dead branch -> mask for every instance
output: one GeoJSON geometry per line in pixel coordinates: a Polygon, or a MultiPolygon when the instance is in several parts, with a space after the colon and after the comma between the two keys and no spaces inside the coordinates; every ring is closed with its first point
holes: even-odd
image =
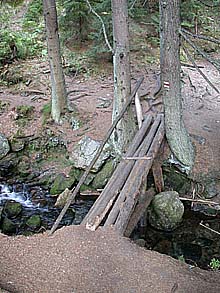
{"type": "Polygon", "coordinates": [[[80,189],[81,185],[83,184],[89,173],[99,157],[104,147],[112,133],[116,126],[123,116],[127,109],[127,108],[131,103],[135,95],[143,81],[144,77],[143,77],[141,78],[140,78],[131,94],[128,98],[121,111],[114,121],[112,125],[106,134],[106,135],[103,141],[99,147],[96,153],[96,154],[90,164],[85,171],[81,177],[76,187],[75,187],[73,193],[72,191],[70,195],[68,198],[66,203],[51,229],[49,234],[52,235],[53,233],[57,228],[60,222],[67,211],[74,198],[75,198],[80,189]]]}
{"type": "Polygon", "coordinates": [[[194,199],[191,198],[179,197],[180,200],[185,201],[189,201],[191,202],[204,204],[211,205],[220,205],[220,203],[215,202],[206,200],[196,199],[192,198],[194,199]]]}
{"type": "Polygon", "coordinates": [[[209,54],[207,54],[190,40],[186,35],[187,34],[184,34],[181,30],[179,31],[181,35],[188,44],[204,58],[210,63],[220,72],[220,63],[215,60],[212,58],[207,55],[209,54]]]}
{"type": "Polygon", "coordinates": [[[202,71],[197,65],[194,60],[192,56],[190,54],[186,47],[182,44],[182,47],[186,55],[190,62],[192,62],[197,70],[200,74],[206,81],[218,94],[220,93],[218,89],[215,86],[209,79],[202,71]]]}
{"type": "Polygon", "coordinates": [[[99,20],[101,22],[103,34],[105,39],[106,44],[109,49],[109,51],[111,51],[113,55],[114,51],[108,39],[106,31],[104,22],[100,15],[93,9],[89,1],[87,0],[84,1],[87,3],[87,4],[90,10],[99,20]]]}
{"type": "Polygon", "coordinates": [[[203,224],[202,220],[199,224],[201,226],[209,230],[210,231],[211,231],[219,235],[220,235],[220,232],[217,231],[203,224]]]}
{"type": "Polygon", "coordinates": [[[220,3],[219,2],[215,4],[206,3],[204,0],[198,0],[199,2],[206,6],[211,8],[218,7],[219,7],[220,3]]]}
{"type": "Polygon", "coordinates": [[[186,34],[191,36],[191,37],[204,40],[218,44],[220,44],[220,40],[218,39],[212,38],[207,36],[196,34],[194,34],[183,28],[180,29],[186,34]]]}
{"type": "MultiPolygon", "coordinates": [[[[190,64],[188,64],[181,62],[181,66],[192,68],[195,68],[195,66],[190,64]]],[[[204,68],[204,66],[202,66],[198,65],[199,68],[204,68]]]]}

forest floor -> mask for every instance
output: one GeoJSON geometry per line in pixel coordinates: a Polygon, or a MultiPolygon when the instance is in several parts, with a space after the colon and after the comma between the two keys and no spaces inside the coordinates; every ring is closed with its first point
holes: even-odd
{"type": "MultiPolygon", "coordinates": [[[[107,231],[99,230],[95,233],[86,231],[83,227],[64,227],[49,238],[46,233],[30,237],[10,237],[0,234],[1,251],[0,256],[1,269],[0,274],[0,287],[13,292],[119,292],[150,292],[155,291],[163,293],[170,292],[209,292],[218,293],[220,287],[219,274],[200,270],[181,263],[167,256],[143,249],[133,244],[127,239],[118,236],[111,230],[107,231]]],[[[31,121],[22,131],[22,135],[36,136],[44,129],[49,129],[58,134],[67,142],[69,150],[84,134],[100,141],[104,136],[111,123],[111,117],[113,93],[113,76],[105,71],[94,77],[79,76],[66,78],[68,91],[73,91],[70,98],[76,111],[71,114],[76,116],[84,124],[77,130],[72,130],[70,123],[64,121],[63,125],[54,125],[51,120],[44,125],[42,116],[44,106],[49,103],[50,97],[48,67],[46,63],[32,60],[19,64],[28,85],[21,83],[13,87],[0,87],[0,101],[9,102],[8,108],[1,113],[0,132],[10,138],[20,130],[16,122],[16,107],[20,105],[34,105],[34,110],[31,121]]],[[[220,157],[220,150],[219,146],[220,130],[219,126],[220,96],[211,89],[194,69],[183,66],[183,102],[185,122],[196,147],[196,160],[194,169],[191,176],[195,179],[200,179],[204,176],[219,179],[220,157]]],[[[142,102],[145,113],[148,113],[149,105],[146,98],[151,95],[155,87],[155,74],[158,73],[158,68],[153,66],[149,69],[142,67],[140,71],[134,67],[132,83],[144,74],[145,79],[140,92],[149,94],[143,98],[142,102]]],[[[205,62],[199,62],[203,69],[215,85],[220,88],[219,73],[205,62]]],[[[62,168],[57,164],[58,171],[62,168]]],[[[158,111],[162,110],[158,104],[158,111]]]]}

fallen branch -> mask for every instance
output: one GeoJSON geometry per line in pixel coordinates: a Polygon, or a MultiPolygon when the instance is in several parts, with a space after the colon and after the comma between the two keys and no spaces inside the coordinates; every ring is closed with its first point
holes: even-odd
{"type": "Polygon", "coordinates": [[[200,74],[206,81],[218,94],[220,93],[218,89],[215,86],[209,79],[201,70],[197,65],[190,54],[186,47],[185,48],[183,44],[182,43],[182,47],[186,55],[190,62],[192,62],[197,70],[200,74]]]}
{"type": "Polygon", "coordinates": [[[191,37],[204,40],[215,43],[220,44],[220,40],[218,39],[212,38],[210,37],[197,34],[194,34],[183,28],[180,29],[186,34],[190,35],[191,37]]]}
{"type": "Polygon", "coordinates": [[[189,198],[179,197],[180,200],[185,201],[189,201],[191,202],[204,204],[211,205],[220,205],[220,203],[215,202],[206,200],[196,199],[189,198]]]}
{"type": "Polygon", "coordinates": [[[216,233],[216,234],[220,235],[220,232],[217,231],[203,224],[202,221],[198,224],[201,226],[207,229],[212,232],[216,233]]]}
{"type": "Polygon", "coordinates": [[[80,189],[81,185],[83,184],[89,173],[99,157],[104,147],[111,135],[116,126],[123,116],[135,95],[137,91],[142,83],[144,78],[140,78],[131,94],[128,98],[126,102],[121,111],[114,121],[112,125],[108,131],[103,141],[99,147],[96,153],[96,154],[90,164],[85,171],[81,177],[77,185],[74,189],[74,190],[69,197],[64,207],[59,215],[50,231],[49,235],[52,235],[53,233],[57,228],[60,222],[67,211],[74,198],[75,198],[80,189]]]}
{"type": "Polygon", "coordinates": [[[215,60],[212,58],[208,56],[209,55],[204,52],[204,51],[194,44],[195,43],[191,41],[186,35],[186,33],[185,35],[182,30],[179,31],[181,35],[190,46],[202,56],[210,63],[220,72],[220,63],[215,60]]]}

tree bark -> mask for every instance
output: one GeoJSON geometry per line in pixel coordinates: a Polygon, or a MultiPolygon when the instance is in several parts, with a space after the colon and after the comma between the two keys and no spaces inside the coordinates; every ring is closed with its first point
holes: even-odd
{"type": "Polygon", "coordinates": [[[52,97],[52,106],[51,113],[52,117],[56,123],[59,123],[61,114],[67,110],[67,97],[64,76],[62,68],[62,63],[61,59],[59,38],[58,31],[56,4],[55,0],[43,0],[44,16],[45,20],[46,32],[47,36],[48,56],[49,60],[51,81],[52,97]]]}
{"type": "MultiPolygon", "coordinates": [[[[114,70],[114,93],[113,112],[112,117],[113,121],[117,116],[127,99],[130,94],[131,88],[130,66],[129,47],[129,40],[128,17],[128,13],[127,0],[112,0],[112,10],[113,30],[114,52],[113,58],[114,70]]],[[[126,148],[129,143],[133,137],[136,129],[135,119],[130,107],[127,114],[118,125],[114,133],[112,139],[114,148],[117,154],[121,154],[126,148]]]]}
{"type": "Polygon", "coordinates": [[[180,22],[180,0],[160,0],[160,14],[161,18],[160,20],[161,40],[160,44],[161,52],[161,75],[163,99],[165,111],[165,120],[166,136],[171,150],[177,159],[185,166],[188,171],[192,169],[194,161],[194,149],[187,131],[184,124],[182,116],[181,86],[180,77],[180,60],[179,56],[180,46],[180,38],[179,34],[180,22]]]}

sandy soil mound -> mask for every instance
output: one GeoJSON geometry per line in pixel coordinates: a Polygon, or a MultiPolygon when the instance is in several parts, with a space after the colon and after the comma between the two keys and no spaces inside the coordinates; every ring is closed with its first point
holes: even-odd
{"type": "Polygon", "coordinates": [[[4,289],[14,292],[23,292],[27,293],[31,292],[75,292],[79,293],[90,292],[110,292],[125,293],[148,292],[169,293],[173,292],[192,293],[203,292],[215,293],[219,292],[220,285],[219,274],[205,271],[195,268],[190,268],[185,264],[181,264],[177,261],[167,256],[154,252],[146,250],[135,245],[129,240],[119,236],[112,230],[106,230],[100,229],[94,233],[85,229],[80,226],[70,226],[61,229],[50,237],[46,234],[36,235],[32,237],[10,237],[0,234],[1,251],[0,256],[1,269],[0,272],[0,286],[4,289]]]}

